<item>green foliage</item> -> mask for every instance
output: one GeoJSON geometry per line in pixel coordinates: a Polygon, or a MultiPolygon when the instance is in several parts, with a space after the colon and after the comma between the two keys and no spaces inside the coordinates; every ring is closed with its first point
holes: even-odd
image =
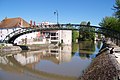
{"type": "Polygon", "coordinates": [[[70,29],[73,29],[74,27],[70,25],[72,24],[69,23],[66,27],[70,29]]]}
{"type": "Polygon", "coordinates": [[[102,27],[103,27],[115,30],[120,31],[120,26],[119,25],[120,23],[118,19],[114,17],[107,17],[103,18],[103,20],[98,24],[102,27]]]}
{"type": "MultiPolygon", "coordinates": [[[[95,34],[93,31],[94,31],[94,28],[88,27],[90,26],[90,22],[88,22],[88,23],[84,21],[80,23],[82,24],[80,25],[87,25],[86,27],[84,26],[83,27],[81,26],[80,29],[80,39],[85,40],[94,40],[95,34]]],[[[77,39],[79,39],[79,31],[73,30],[72,33],[72,42],[76,42],[77,39]]],[[[67,28],[74,29],[74,28],[75,27],[71,26],[70,22],[67,26],[67,28]]]]}
{"type": "Polygon", "coordinates": [[[111,29],[118,30],[119,28],[119,20],[117,18],[113,17],[107,17],[103,18],[103,19],[99,24],[100,26],[111,29]]]}
{"type": "MultiPolygon", "coordinates": [[[[73,30],[72,33],[72,42],[76,42],[76,39],[80,38],[79,37],[79,32],[75,30],[73,30]]],[[[71,29],[75,29],[73,28],[75,27],[71,26],[70,22],[67,26],[67,28],[71,29]]]]}
{"type": "Polygon", "coordinates": [[[101,34],[98,33],[98,39],[102,39],[101,34]]]}
{"type": "Polygon", "coordinates": [[[116,0],[115,5],[113,6],[116,11],[115,14],[116,17],[120,19],[120,0],[116,0]]]}
{"type": "Polygon", "coordinates": [[[72,33],[72,42],[76,42],[76,39],[80,38],[79,37],[79,32],[75,30],[73,30],[72,33]]]}
{"type": "Polygon", "coordinates": [[[86,23],[88,22],[83,21],[82,23],[81,21],[81,25],[88,25],[85,27],[86,26],[81,26],[80,29],[80,36],[81,40],[94,40],[95,35],[94,30],[95,32],[94,28],[88,27],[90,26],[90,22],[86,23]]]}
{"type": "Polygon", "coordinates": [[[113,5],[115,12],[115,17],[111,16],[113,17],[107,17],[103,18],[101,22],[98,24],[102,27],[103,27],[115,30],[120,31],[120,0],[116,0],[114,7],[113,5]]]}
{"type": "Polygon", "coordinates": [[[87,25],[87,22],[85,21],[83,21],[79,24],[83,25],[87,25]]]}

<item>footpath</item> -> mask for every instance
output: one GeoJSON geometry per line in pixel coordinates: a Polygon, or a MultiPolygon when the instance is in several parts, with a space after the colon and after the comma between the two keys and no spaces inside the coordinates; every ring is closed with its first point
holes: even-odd
{"type": "Polygon", "coordinates": [[[106,43],[107,47],[103,48],[99,53],[99,55],[97,55],[97,56],[92,62],[88,68],[79,79],[80,80],[120,80],[120,47],[118,46],[117,46],[110,41],[107,41],[106,43]],[[114,47],[113,52],[113,54],[110,54],[110,50],[114,47]]]}

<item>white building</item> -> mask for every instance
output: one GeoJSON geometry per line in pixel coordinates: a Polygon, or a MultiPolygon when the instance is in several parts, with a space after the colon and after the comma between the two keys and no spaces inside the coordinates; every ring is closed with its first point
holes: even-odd
{"type": "Polygon", "coordinates": [[[24,27],[30,27],[29,23],[28,23],[24,20],[22,18],[18,17],[19,18],[6,18],[1,21],[0,26],[0,41],[1,41],[9,34],[14,31],[24,27]]]}
{"type": "MultiPolygon", "coordinates": [[[[21,44],[48,44],[53,43],[57,44],[62,43],[65,45],[71,45],[72,41],[72,31],[70,30],[53,30],[49,31],[35,32],[33,33],[25,34],[17,38],[16,39],[14,42],[14,43],[21,44]]],[[[4,40],[5,37],[12,32],[19,29],[24,27],[25,28],[31,27],[31,21],[30,24],[26,22],[26,21],[21,18],[17,17],[19,18],[5,18],[5,19],[1,21],[0,26],[0,41],[4,40]]],[[[50,23],[45,23],[45,25],[48,24],[50,23]]],[[[44,25],[43,22],[42,25],[44,25]]],[[[36,26],[34,26],[35,29],[36,26]]],[[[35,25],[35,23],[33,24],[35,25]]]]}
{"type": "Polygon", "coordinates": [[[58,30],[56,31],[51,31],[50,34],[50,42],[53,43],[59,43],[68,44],[68,45],[72,43],[72,31],[70,30],[58,30]]]}

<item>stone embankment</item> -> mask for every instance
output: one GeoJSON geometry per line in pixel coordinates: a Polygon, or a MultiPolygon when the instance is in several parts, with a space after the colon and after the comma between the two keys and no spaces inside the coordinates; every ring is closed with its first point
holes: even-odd
{"type": "Polygon", "coordinates": [[[26,45],[28,46],[24,45],[19,45],[13,46],[12,45],[8,46],[0,47],[0,52],[5,52],[16,51],[29,50],[37,50],[46,49],[51,46],[49,45],[26,45]]]}
{"type": "Polygon", "coordinates": [[[110,54],[109,52],[109,48],[103,48],[97,57],[93,60],[91,64],[88,68],[83,74],[80,78],[80,80],[120,80],[119,78],[120,74],[120,64],[117,62],[116,57],[114,54],[110,54]]]}

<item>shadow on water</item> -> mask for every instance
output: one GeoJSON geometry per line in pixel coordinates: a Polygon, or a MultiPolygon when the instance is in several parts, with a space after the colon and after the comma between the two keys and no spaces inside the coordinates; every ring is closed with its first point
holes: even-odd
{"type": "Polygon", "coordinates": [[[2,78],[4,80],[77,80],[77,78],[83,74],[84,70],[88,67],[91,62],[92,58],[94,58],[94,56],[99,49],[100,47],[101,46],[97,44],[99,43],[92,44],[94,43],[87,42],[83,42],[79,44],[73,44],[71,48],[71,46],[65,46],[51,49],[35,51],[27,51],[9,55],[0,56],[0,78],[2,78]],[[5,77],[8,76],[10,77],[5,77]]]}
{"type": "Polygon", "coordinates": [[[29,50],[28,46],[22,45],[17,45],[23,50],[29,50]]]}

